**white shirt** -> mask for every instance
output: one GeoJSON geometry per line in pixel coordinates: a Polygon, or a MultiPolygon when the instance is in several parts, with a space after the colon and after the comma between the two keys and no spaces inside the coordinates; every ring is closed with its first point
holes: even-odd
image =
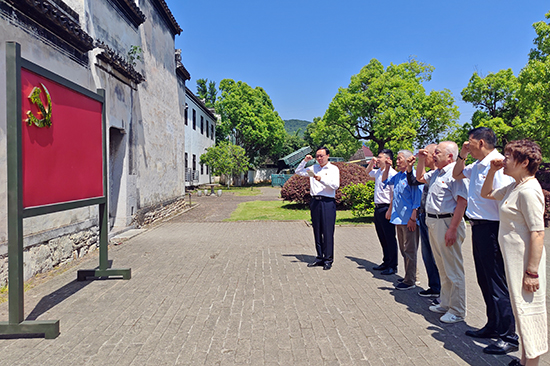
{"type": "MultiPolygon", "coordinates": [[[[369,176],[373,177],[375,178],[374,201],[375,204],[391,204],[391,193],[394,187],[390,185],[385,186],[383,183],[382,176],[385,170],[381,169],[376,169],[369,172],[369,176]]],[[[398,173],[391,166],[390,168],[388,178],[389,179],[398,173]]]]}
{"type": "Polygon", "coordinates": [[[322,196],[335,198],[336,190],[339,188],[340,180],[339,168],[329,162],[322,168],[319,164],[315,164],[309,168],[305,168],[306,162],[304,159],[298,166],[295,171],[297,175],[309,177],[308,170],[321,177],[320,181],[318,181],[314,178],[310,176],[310,196],[322,196]]]}
{"type": "MultiPolygon", "coordinates": [[[[497,221],[499,221],[498,201],[484,198],[480,195],[482,187],[490,167],[491,160],[498,159],[504,159],[504,156],[494,149],[481,161],[477,161],[467,166],[462,170],[465,177],[470,179],[468,194],[468,206],[465,214],[471,219],[497,221]]],[[[493,189],[497,189],[514,182],[513,178],[504,175],[502,168],[496,172],[493,182],[493,189]]]]}
{"type": "Polygon", "coordinates": [[[428,193],[426,199],[426,204],[425,209],[427,213],[434,214],[445,214],[454,213],[457,203],[458,197],[460,196],[467,200],[468,198],[467,179],[455,180],[452,176],[453,169],[456,163],[453,162],[441,169],[433,170],[424,174],[424,178],[429,186],[428,193]]]}

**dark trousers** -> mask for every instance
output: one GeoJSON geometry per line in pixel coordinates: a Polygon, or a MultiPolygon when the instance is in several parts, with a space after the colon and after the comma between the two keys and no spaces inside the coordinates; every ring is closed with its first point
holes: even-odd
{"type": "Polygon", "coordinates": [[[311,216],[317,255],[317,261],[333,264],[334,256],[334,235],[336,215],[336,205],[335,200],[330,198],[314,199],[312,198],[310,205],[311,216]]]}
{"type": "Polygon", "coordinates": [[[515,320],[511,306],[505,274],[503,259],[498,240],[499,222],[495,221],[475,220],[472,224],[472,232],[473,254],[478,283],[480,287],[486,307],[486,312],[488,320],[484,328],[497,332],[503,340],[511,343],[518,344],[518,337],[515,332],[515,320]]]}
{"type": "Polygon", "coordinates": [[[382,264],[390,268],[397,270],[398,258],[398,248],[396,236],[395,225],[385,218],[386,213],[389,207],[384,205],[375,208],[374,217],[375,228],[383,251],[383,259],[382,264]]]}
{"type": "Polygon", "coordinates": [[[426,213],[419,213],[418,218],[419,227],[420,231],[421,245],[421,252],[423,260],[427,274],[428,280],[428,284],[429,288],[437,292],[440,292],[441,286],[439,272],[437,267],[435,261],[430,244],[429,239],[429,233],[428,229],[426,225],[426,213]]]}

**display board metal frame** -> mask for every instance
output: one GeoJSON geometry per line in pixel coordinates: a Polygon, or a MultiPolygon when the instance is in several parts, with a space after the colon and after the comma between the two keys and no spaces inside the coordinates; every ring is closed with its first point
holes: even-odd
{"type": "Polygon", "coordinates": [[[59,320],[50,321],[38,320],[24,320],[24,315],[23,234],[23,219],[46,214],[95,205],[99,206],[99,266],[95,269],[78,271],[77,280],[84,280],[91,278],[120,277],[124,279],[131,279],[131,269],[109,269],[108,250],[108,193],[107,170],[105,91],[100,89],[95,93],[29,61],[21,57],[21,46],[15,42],[6,42],[6,49],[7,148],[8,212],[8,254],[9,318],[8,322],[0,322],[0,335],[18,335],[31,334],[42,335],[47,339],[56,338],[59,334],[59,320]],[[21,72],[22,68],[89,98],[101,103],[102,164],[103,196],[31,207],[23,207],[23,166],[22,128],[23,124],[21,72]]]}

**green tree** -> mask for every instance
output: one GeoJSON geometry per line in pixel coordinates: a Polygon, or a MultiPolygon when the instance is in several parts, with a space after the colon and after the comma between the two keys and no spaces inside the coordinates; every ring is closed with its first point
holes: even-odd
{"type": "Polygon", "coordinates": [[[281,151],[280,156],[273,157],[273,160],[277,160],[282,157],[288,155],[297,150],[308,145],[306,142],[300,135],[300,129],[291,134],[287,132],[286,133],[283,144],[283,147],[281,151]]]}
{"type": "Polygon", "coordinates": [[[208,81],[208,79],[199,79],[196,81],[197,85],[197,94],[200,99],[204,100],[206,108],[215,108],[216,101],[218,92],[216,88],[216,81],[208,81]]]}
{"type": "Polygon", "coordinates": [[[430,80],[434,67],[412,59],[400,65],[391,64],[385,69],[378,60],[373,59],[356,75],[352,76],[348,87],[339,89],[329,106],[323,118],[327,126],[336,125],[344,129],[356,139],[369,141],[374,153],[383,148],[411,148],[414,144],[421,145],[437,140],[456,125],[459,114],[450,90],[433,91],[426,95],[423,83],[430,80]]]}
{"type": "MultiPolygon", "coordinates": [[[[543,61],[547,59],[550,54],[550,23],[543,21],[533,23],[533,27],[537,35],[534,41],[535,48],[531,49],[529,56],[529,60],[536,60],[543,61]]],[[[544,15],[546,19],[550,19],[550,11],[544,15]]]]}
{"type": "Polygon", "coordinates": [[[526,126],[522,118],[518,95],[520,84],[518,80],[514,75],[511,69],[507,69],[494,73],[490,73],[486,76],[482,77],[476,72],[472,75],[466,88],[462,90],[461,94],[464,101],[472,104],[477,110],[472,117],[472,122],[470,127],[476,127],[483,126],[492,128],[497,136],[501,144],[505,145],[508,142],[522,137],[526,132],[526,126]]]}
{"type": "Polygon", "coordinates": [[[358,140],[345,129],[337,125],[329,125],[324,120],[319,117],[315,117],[313,122],[308,125],[304,134],[304,139],[314,151],[315,150],[320,147],[325,146],[330,149],[330,155],[333,157],[343,157],[346,161],[351,156],[362,146],[362,142],[358,140]]]}
{"type": "Polygon", "coordinates": [[[207,93],[207,84],[208,80],[206,79],[202,79],[202,78],[196,80],[197,88],[197,96],[201,99],[206,99],[207,93]]]}
{"type": "MultiPolygon", "coordinates": [[[[207,148],[206,152],[200,156],[200,163],[211,167],[213,175],[224,175],[229,177],[238,174],[246,172],[249,166],[249,162],[244,149],[227,141],[224,141],[213,147],[207,148]]],[[[230,180],[226,179],[229,187],[230,180]]]]}
{"type": "MultiPolygon", "coordinates": [[[[523,136],[530,138],[539,143],[546,158],[550,157],[550,141],[548,137],[550,134],[550,62],[550,23],[543,21],[532,24],[537,35],[534,40],[535,48],[530,51],[528,63],[520,73],[518,77],[520,85],[519,96],[519,103],[525,115],[524,120],[523,136]]],[[[546,19],[550,19],[550,11],[545,16],[546,19]]]]}
{"type": "Polygon", "coordinates": [[[236,82],[230,79],[225,79],[220,82],[219,87],[221,94],[216,105],[216,111],[221,115],[221,121],[218,127],[220,134],[225,139],[230,139],[236,144],[244,148],[247,156],[252,164],[257,165],[268,156],[277,156],[281,154],[286,134],[283,121],[274,109],[272,102],[265,90],[260,87],[253,88],[241,81],[236,82]]]}

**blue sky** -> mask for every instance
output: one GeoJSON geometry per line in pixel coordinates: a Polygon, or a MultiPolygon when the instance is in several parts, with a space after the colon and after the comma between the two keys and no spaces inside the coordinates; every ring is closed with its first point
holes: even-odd
{"type": "Polygon", "coordinates": [[[375,57],[385,66],[402,63],[412,56],[435,67],[431,81],[425,84],[426,91],[450,89],[461,112],[460,123],[470,121],[474,108],[461,101],[460,93],[475,71],[485,74],[510,67],[516,75],[526,63],[535,34],[531,24],[545,19],[543,15],[550,10],[550,2],[539,0],[518,1],[504,0],[453,1],[395,0],[347,0],[339,1],[283,0],[275,1],[227,0],[196,1],[166,0],[183,31],[176,39],[176,48],[182,48],[182,60],[192,78],[187,84],[191,90],[196,91],[196,79],[205,78],[218,82],[225,78],[244,81],[252,87],[261,86],[270,96],[276,110],[283,119],[300,119],[312,121],[314,117],[322,116],[340,87],[347,87],[351,77],[375,57]]]}

